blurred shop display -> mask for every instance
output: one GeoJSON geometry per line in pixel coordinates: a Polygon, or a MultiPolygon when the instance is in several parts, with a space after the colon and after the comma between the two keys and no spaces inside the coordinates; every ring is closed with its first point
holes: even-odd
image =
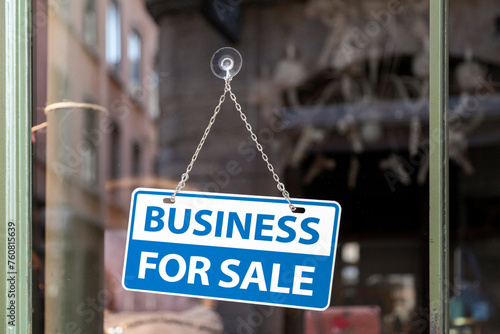
{"type": "MultiPolygon", "coordinates": [[[[363,163],[357,156],[364,153],[386,151],[386,155],[379,158],[380,173],[391,183],[409,186],[414,183],[422,185],[427,181],[428,163],[428,43],[428,1],[360,1],[355,4],[340,0],[311,0],[306,2],[292,1],[277,1],[269,4],[259,1],[238,2],[220,1],[216,10],[220,21],[227,17],[228,22],[240,15],[239,33],[245,35],[240,48],[246,60],[245,69],[249,84],[240,84],[242,89],[248,91],[248,104],[244,108],[256,113],[253,118],[262,124],[275,160],[281,161],[280,169],[296,169],[308,161],[310,155],[321,157],[334,152],[352,152],[353,156],[347,179],[350,191],[356,189],[357,175],[363,171],[363,163]]],[[[468,153],[471,145],[494,141],[497,136],[494,124],[500,124],[498,84],[499,68],[498,58],[491,55],[500,52],[500,43],[495,34],[497,18],[491,8],[495,7],[494,0],[484,0],[476,4],[460,1],[450,8],[452,30],[450,64],[450,159],[468,176],[476,171],[468,153]]],[[[180,7],[172,1],[148,0],[148,8],[165,33],[159,42],[166,49],[176,49],[168,58],[160,61],[160,69],[171,74],[160,88],[160,94],[167,103],[162,105],[160,131],[164,140],[160,148],[161,174],[172,176],[181,172],[180,160],[188,160],[186,149],[195,137],[187,136],[178,129],[196,132],[200,124],[187,124],[200,109],[209,107],[207,103],[190,97],[203,91],[203,96],[217,95],[211,79],[203,69],[213,44],[223,45],[224,37],[204,28],[208,25],[201,15],[195,15],[197,7],[189,2],[180,7]],[[185,34],[171,33],[181,26],[185,34]],[[190,47],[195,44],[199,52],[195,54],[190,47]],[[195,38],[201,34],[206,38],[202,40],[195,38]]],[[[218,142],[223,142],[227,136],[237,140],[234,155],[244,155],[253,165],[254,153],[241,133],[220,134],[218,142]]],[[[312,163],[302,180],[306,186],[323,173],[334,170],[332,161],[312,163]]],[[[221,182],[208,188],[242,189],[266,189],[262,182],[241,185],[243,173],[232,178],[232,184],[221,182]]],[[[215,149],[209,159],[202,156],[198,162],[210,170],[223,170],[224,155],[215,149]]],[[[201,184],[211,182],[210,173],[192,175],[201,184]]],[[[261,174],[259,168],[249,167],[248,172],[261,174]]]]}
{"type": "Polygon", "coordinates": [[[450,300],[450,318],[453,324],[465,324],[470,325],[479,324],[488,320],[496,315],[496,310],[490,293],[484,285],[482,271],[475,255],[470,247],[456,247],[454,254],[454,283],[453,290],[454,294],[450,300]]]}
{"type": "Polygon", "coordinates": [[[326,310],[321,312],[313,311],[306,311],[305,316],[305,323],[304,334],[382,334],[380,314],[380,308],[377,306],[347,306],[345,307],[331,307],[326,310]]]}

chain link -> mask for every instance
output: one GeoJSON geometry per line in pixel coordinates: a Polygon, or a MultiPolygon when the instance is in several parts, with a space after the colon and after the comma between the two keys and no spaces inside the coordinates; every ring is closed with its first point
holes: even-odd
{"type": "Polygon", "coordinates": [[[261,154],[264,161],[267,165],[268,170],[272,173],[274,179],[277,183],[277,188],[288,203],[291,211],[295,211],[296,207],[291,202],[289,192],[286,190],[284,185],[275,171],[273,166],[269,161],[268,156],[264,153],[262,145],[258,142],[258,138],[254,132],[252,127],[248,121],[246,116],[243,112],[241,106],[237,101],[236,95],[232,92],[230,83],[233,78],[225,77],[225,86],[223,94],[221,96],[207,127],[187,168],[185,173],[182,174],[181,179],[176,188],[174,193],[170,199],[172,203],[174,203],[176,194],[185,187],[186,183],[189,178],[189,173],[192,169],[194,164],[213,125],[228,92],[231,99],[234,103],[236,108],[240,115],[240,117],[245,124],[245,126],[255,144],[257,149],[261,154]]]}

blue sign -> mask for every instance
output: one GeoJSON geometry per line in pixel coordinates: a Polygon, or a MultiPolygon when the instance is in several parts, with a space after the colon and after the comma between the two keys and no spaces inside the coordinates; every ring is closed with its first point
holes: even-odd
{"type": "Polygon", "coordinates": [[[139,188],[135,190],[132,196],[122,284],[128,290],[168,294],[306,309],[322,310],[329,307],[341,210],[339,203],[331,201],[292,199],[293,205],[305,209],[303,213],[292,212],[284,198],[192,192],[177,193],[175,203],[168,202],[173,190],[164,190],[139,188]]]}

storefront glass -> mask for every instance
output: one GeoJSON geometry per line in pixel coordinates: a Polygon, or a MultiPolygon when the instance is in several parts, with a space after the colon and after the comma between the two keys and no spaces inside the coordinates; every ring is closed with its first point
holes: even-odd
{"type": "Polygon", "coordinates": [[[450,2],[450,107],[449,130],[450,176],[450,309],[450,330],[459,333],[467,330],[479,333],[497,333],[500,324],[497,313],[499,301],[497,290],[499,283],[499,270],[497,265],[499,253],[498,232],[498,184],[496,176],[500,161],[498,155],[500,142],[498,136],[500,102],[499,89],[499,59],[500,41],[498,37],[499,19],[498,5],[488,1],[484,1],[471,7],[470,3],[450,2]]]}
{"type": "MultiPolygon", "coordinates": [[[[207,1],[39,0],[34,2],[35,47],[33,60],[35,71],[33,125],[47,124],[33,132],[33,333],[291,333],[429,333],[429,148],[429,2],[413,0],[347,1],[319,0],[297,1],[207,1]],[[243,57],[243,67],[230,84],[272,163],[292,197],[335,200],[343,207],[330,308],[321,312],[125,291],[121,284],[131,192],[138,187],[174,189],[188,165],[223,90],[225,81],[213,76],[209,62],[215,51],[224,46],[236,47],[243,57]]],[[[477,2],[457,1],[450,5],[450,92],[449,141],[450,169],[450,283],[450,333],[495,333],[499,327],[496,318],[498,279],[498,198],[495,173],[498,159],[499,61],[500,47],[498,6],[491,0],[477,2]]],[[[271,196],[280,196],[275,183],[232,103],[225,103],[191,172],[186,190],[271,196]]]]}

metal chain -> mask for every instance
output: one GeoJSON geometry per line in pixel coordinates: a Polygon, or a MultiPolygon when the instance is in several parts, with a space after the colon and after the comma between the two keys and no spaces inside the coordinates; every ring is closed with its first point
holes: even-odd
{"type": "Polygon", "coordinates": [[[264,161],[267,165],[268,169],[272,174],[274,179],[277,183],[277,188],[288,203],[291,211],[295,211],[296,207],[291,203],[290,196],[284,185],[280,180],[274,169],[273,165],[269,161],[268,156],[264,153],[262,145],[258,141],[258,139],[246,117],[242,110],[241,106],[237,101],[235,94],[232,92],[230,83],[233,78],[225,77],[225,89],[219,100],[220,101],[216,107],[202,138],[199,143],[197,148],[184,174],[182,174],[181,179],[170,199],[172,203],[174,203],[176,194],[185,187],[185,183],[189,178],[189,172],[191,171],[201,149],[209,133],[222,104],[225,100],[225,96],[229,92],[231,100],[234,102],[236,108],[240,115],[240,117],[245,124],[246,128],[251,135],[251,138],[254,142],[264,161]]]}
{"type": "Polygon", "coordinates": [[[277,186],[278,190],[282,193],[282,195],[288,203],[291,210],[295,212],[296,208],[291,202],[289,192],[285,188],[284,184],[281,182],[279,177],[275,171],[273,165],[269,161],[268,156],[264,153],[262,145],[258,141],[258,139],[256,135],[253,131],[252,127],[248,121],[246,115],[244,114],[240,105],[237,101],[235,94],[232,92],[230,84],[231,79],[227,80],[228,92],[229,90],[231,100],[234,102],[236,108],[240,115],[240,117],[245,124],[246,128],[251,135],[251,138],[254,142],[258,150],[261,154],[264,161],[267,165],[268,169],[273,175],[273,179],[277,182],[277,186]]]}
{"type": "Polygon", "coordinates": [[[192,157],[191,161],[188,166],[185,173],[182,174],[181,179],[176,188],[174,193],[170,198],[171,202],[175,204],[175,197],[178,192],[186,186],[186,182],[189,178],[189,172],[191,171],[200,151],[201,150],[210,131],[212,126],[214,123],[217,116],[220,111],[220,108],[225,99],[226,94],[230,89],[228,80],[226,80],[225,88],[223,93],[220,97],[218,105],[215,107],[214,112],[204,133],[199,143],[195,152],[192,157]]]}

